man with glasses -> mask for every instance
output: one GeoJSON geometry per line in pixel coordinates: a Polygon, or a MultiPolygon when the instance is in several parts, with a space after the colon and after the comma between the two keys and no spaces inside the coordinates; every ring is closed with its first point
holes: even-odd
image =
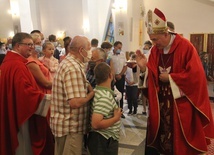
{"type": "Polygon", "coordinates": [[[31,48],[34,48],[35,45],[32,43],[17,43],[20,45],[25,45],[31,48]]]}
{"type": "Polygon", "coordinates": [[[84,68],[84,63],[89,62],[88,53],[91,47],[88,38],[81,36],[75,36],[71,42],[69,51],[68,55],[64,58],[60,64],[53,81],[52,94],[51,117],[50,123],[53,133],[55,137],[55,155],[63,155],[68,154],[72,155],[77,154],[81,155],[82,153],[83,135],[87,133],[87,128],[89,125],[89,101],[94,95],[93,89],[87,80],[85,75],[84,68]]]}
{"type": "Polygon", "coordinates": [[[0,69],[1,73],[0,80],[0,120],[1,124],[0,137],[0,154],[4,155],[9,154],[22,155],[45,154],[45,139],[39,139],[40,135],[43,134],[42,131],[35,132],[36,125],[34,121],[36,117],[45,117],[49,108],[50,101],[51,97],[42,93],[39,89],[32,75],[26,66],[27,60],[26,58],[30,56],[34,46],[32,38],[29,34],[25,33],[17,33],[12,40],[12,44],[13,50],[8,52],[2,64],[0,69]],[[37,144],[41,144],[39,148],[37,144]]]}

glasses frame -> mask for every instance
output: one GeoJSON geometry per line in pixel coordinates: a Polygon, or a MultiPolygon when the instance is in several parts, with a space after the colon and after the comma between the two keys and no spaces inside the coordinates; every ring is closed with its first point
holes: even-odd
{"type": "Polygon", "coordinates": [[[31,48],[34,48],[35,46],[35,44],[29,43],[21,43],[23,42],[17,44],[24,45],[25,45],[31,48]]]}

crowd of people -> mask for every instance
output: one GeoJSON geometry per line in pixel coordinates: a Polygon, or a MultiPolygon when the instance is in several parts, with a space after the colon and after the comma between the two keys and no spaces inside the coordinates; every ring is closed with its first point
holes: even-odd
{"type": "Polygon", "coordinates": [[[0,154],[11,155],[81,155],[84,147],[88,149],[89,155],[118,155],[121,120],[126,118],[123,110],[125,97],[129,108],[128,116],[137,114],[139,92],[143,103],[143,109],[142,114],[148,116],[148,121],[145,150],[145,154],[150,155],[163,154],[192,155],[205,153],[210,140],[214,138],[214,126],[206,84],[206,79],[202,65],[195,49],[189,41],[174,32],[174,24],[166,20],[165,16],[158,8],[153,11],[148,11],[145,22],[150,40],[145,41],[142,50],[130,51],[128,57],[122,52],[123,42],[117,41],[112,44],[107,41],[102,42],[100,48],[98,39],[94,38],[90,41],[87,37],[78,35],[73,37],[68,36],[64,38],[64,48],[60,49],[55,35],[51,34],[46,41],[42,32],[36,29],[29,33],[19,32],[6,43],[0,42],[0,120],[1,124],[0,135],[0,154]]]}

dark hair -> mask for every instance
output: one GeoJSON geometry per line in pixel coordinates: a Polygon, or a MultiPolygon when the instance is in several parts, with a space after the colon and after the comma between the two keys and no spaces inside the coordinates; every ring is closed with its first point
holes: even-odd
{"type": "Polygon", "coordinates": [[[21,32],[17,33],[16,33],[12,40],[12,47],[13,47],[17,44],[15,43],[20,43],[21,42],[25,39],[28,38],[33,40],[30,34],[21,32]]]}
{"type": "Polygon", "coordinates": [[[41,31],[39,30],[33,30],[33,32],[32,30],[30,34],[37,33],[39,33],[40,35],[41,31]]]}
{"type": "Polygon", "coordinates": [[[71,37],[67,36],[63,39],[64,45],[65,50],[66,49],[70,43],[72,39],[71,37]]]}
{"type": "Polygon", "coordinates": [[[72,39],[71,37],[67,36],[64,38],[63,39],[64,43],[65,42],[72,39]]]}
{"type": "Polygon", "coordinates": [[[111,69],[109,65],[105,62],[100,62],[102,63],[97,64],[94,69],[94,73],[96,82],[98,85],[104,82],[108,79],[110,72],[111,74],[111,69]]]}
{"type": "Polygon", "coordinates": [[[69,46],[71,42],[72,38],[68,36],[63,39],[64,43],[64,46],[66,54],[67,55],[69,51],[69,46]]]}
{"type": "Polygon", "coordinates": [[[151,47],[152,46],[152,42],[148,40],[144,42],[144,46],[146,44],[150,46],[151,47]]]}
{"type": "Polygon", "coordinates": [[[136,53],[132,51],[129,52],[129,57],[130,57],[134,54],[136,53]]]}
{"type": "Polygon", "coordinates": [[[98,46],[98,39],[94,38],[91,40],[91,46],[98,46]]]}
{"type": "Polygon", "coordinates": [[[49,35],[48,39],[49,37],[49,41],[53,42],[56,41],[56,36],[52,34],[50,35],[49,35]]]}
{"type": "Polygon", "coordinates": [[[110,42],[106,41],[105,41],[101,44],[101,48],[106,49],[112,48],[112,44],[110,42]]]}
{"type": "Polygon", "coordinates": [[[175,29],[175,27],[173,23],[169,21],[167,21],[167,27],[168,27],[174,31],[175,29]]]}
{"type": "Polygon", "coordinates": [[[114,46],[118,46],[116,45],[121,44],[122,46],[122,42],[118,41],[117,40],[114,44],[114,46]]]}

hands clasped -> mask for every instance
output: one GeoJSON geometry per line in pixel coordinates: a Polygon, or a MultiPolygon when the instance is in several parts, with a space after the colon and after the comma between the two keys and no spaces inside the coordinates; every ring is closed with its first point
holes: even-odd
{"type": "Polygon", "coordinates": [[[160,81],[165,82],[169,82],[169,74],[167,73],[161,73],[159,76],[160,81]]]}

